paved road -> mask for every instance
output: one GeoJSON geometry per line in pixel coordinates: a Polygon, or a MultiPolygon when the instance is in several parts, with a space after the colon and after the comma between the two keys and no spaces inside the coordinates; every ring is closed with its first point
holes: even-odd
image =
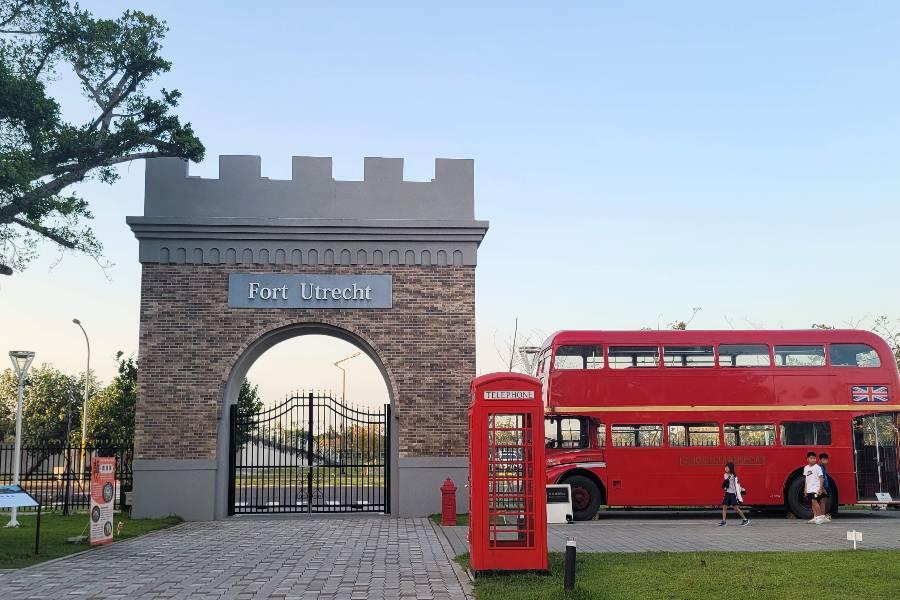
{"type": "MultiPolygon", "coordinates": [[[[579,552],[708,551],[756,551],[844,549],[851,547],[845,532],[855,529],[863,533],[862,549],[900,549],[900,511],[845,511],[831,523],[817,526],[786,517],[778,513],[753,515],[749,527],[739,527],[740,520],[730,516],[727,527],[718,527],[719,513],[710,511],[688,512],[615,511],[601,513],[600,520],[564,525],[549,525],[548,544],[551,551],[563,551],[568,538],[575,537],[579,552]]],[[[443,528],[456,554],[467,552],[466,527],[443,528]]]]}
{"type": "Polygon", "coordinates": [[[470,592],[466,578],[454,566],[448,555],[450,548],[428,520],[372,517],[267,519],[247,517],[215,522],[189,523],[48,564],[0,574],[0,597],[30,599],[183,599],[379,599],[384,598],[465,599],[470,592]]]}

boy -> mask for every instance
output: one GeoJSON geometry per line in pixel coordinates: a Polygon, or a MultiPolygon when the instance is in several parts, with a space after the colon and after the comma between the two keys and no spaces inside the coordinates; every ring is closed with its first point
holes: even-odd
{"type": "Polygon", "coordinates": [[[809,523],[818,524],[825,522],[820,503],[818,499],[819,495],[824,487],[824,481],[823,472],[821,466],[817,464],[817,455],[814,451],[807,452],[807,465],[803,468],[803,473],[805,480],[805,492],[807,497],[811,503],[814,517],[807,522],[809,523]]]}
{"type": "Polygon", "coordinates": [[[830,493],[830,487],[827,467],[829,459],[829,455],[826,453],[820,453],[818,457],[818,462],[823,474],[823,488],[819,495],[820,509],[826,522],[831,522],[831,515],[826,513],[826,507],[830,493]]]}

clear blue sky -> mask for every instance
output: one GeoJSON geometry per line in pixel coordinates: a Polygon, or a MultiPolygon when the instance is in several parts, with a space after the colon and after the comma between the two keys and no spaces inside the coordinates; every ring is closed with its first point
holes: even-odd
{"type": "MultiPolygon", "coordinates": [[[[289,179],[291,154],[334,156],[336,178],[361,179],[363,155],[405,157],[407,179],[430,179],[434,157],[462,157],[476,160],[476,214],[492,223],[479,255],[477,310],[479,372],[500,368],[493,338],[511,335],[514,314],[525,331],[565,328],[637,328],[689,317],[693,306],[703,307],[691,327],[799,327],[822,321],[840,324],[884,313],[900,316],[900,280],[897,276],[900,173],[900,3],[755,2],[743,6],[718,2],[470,3],[180,2],[131,0],[127,2],[83,2],[86,8],[111,16],[128,7],[143,8],[170,23],[165,51],[175,67],[159,84],[184,92],[180,114],[192,123],[206,145],[208,159],[191,172],[215,178],[217,154],[262,154],[264,176],[289,179]]],[[[101,377],[111,376],[115,349],[136,352],[139,285],[137,246],[123,218],[141,212],[143,164],[134,163],[116,186],[83,185],[96,213],[96,230],[116,265],[109,283],[89,259],[68,256],[51,272],[52,250],[27,273],[0,281],[1,346],[32,346],[43,359],[74,370],[82,363],[82,339],[69,320],[77,313],[93,332],[101,377]]],[[[64,79],[57,84],[64,103],[79,102],[76,88],[64,79]]]]}

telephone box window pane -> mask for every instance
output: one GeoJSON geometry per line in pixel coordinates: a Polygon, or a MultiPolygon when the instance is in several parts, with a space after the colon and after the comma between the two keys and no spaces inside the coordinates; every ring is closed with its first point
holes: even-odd
{"type": "Polygon", "coordinates": [[[666,368],[691,367],[714,367],[715,363],[715,356],[712,346],[666,346],[664,349],[664,364],[666,368]]]}
{"type": "Polygon", "coordinates": [[[719,354],[719,366],[726,368],[761,367],[770,367],[769,349],[768,345],[762,344],[722,344],[718,346],[719,354]]]}
{"type": "Polygon", "coordinates": [[[609,346],[609,364],[610,368],[618,369],[631,368],[654,368],[659,366],[659,351],[657,347],[653,346],[609,346]]]}
{"type": "Polygon", "coordinates": [[[775,424],[748,424],[744,425],[734,424],[729,424],[724,426],[725,444],[728,446],[775,446],[775,424]]]}
{"type": "Polygon", "coordinates": [[[528,466],[533,459],[531,414],[490,414],[488,418],[488,511],[489,545],[496,547],[533,547],[535,543],[534,508],[534,474],[528,466]]]}
{"type": "Polygon", "coordinates": [[[669,431],[669,445],[675,447],[684,447],[688,446],[697,447],[711,447],[719,445],[719,428],[717,424],[711,423],[692,423],[688,424],[670,424],[668,429],[669,431]]]}
{"type": "Polygon", "coordinates": [[[793,367],[798,368],[821,367],[825,366],[825,355],[824,346],[818,345],[788,346],[785,345],[781,346],[775,346],[775,364],[779,367],[793,367]]]}
{"type": "Polygon", "coordinates": [[[567,345],[557,348],[554,361],[554,365],[557,370],[575,370],[598,369],[603,368],[603,354],[601,345],[567,345]]]}
{"type": "Polygon", "coordinates": [[[880,360],[878,354],[872,347],[865,344],[830,344],[829,349],[830,360],[832,366],[839,366],[866,367],[870,368],[881,366],[880,360]]]}
{"type": "Polygon", "coordinates": [[[781,424],[781,445],[792,446],[831,445],[831,430],[829,422],[786,422],[781,424]]]}
{"type": "Polygon", "coordinates": [[[612,425],[612,443],[613,447],[658,447],[662,446],[663,430],[662,425],[612,425]]]}

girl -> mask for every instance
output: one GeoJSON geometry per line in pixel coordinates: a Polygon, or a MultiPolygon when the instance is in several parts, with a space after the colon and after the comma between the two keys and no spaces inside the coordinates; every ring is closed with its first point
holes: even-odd
{"type": "Polygon", "coordinates": [[[742,519],[741,526],[747,526],[750,521],[740,509],[739,504],[743,500],[742,495],[742,489],[738,478],[735,471],[734,463],[730,462],[726,464],[722,487],[724,491],[724,495],[721,507],[722,509],[722,519],[718,526],[725,526],[727,509],[731,505],[742,519]]]}

